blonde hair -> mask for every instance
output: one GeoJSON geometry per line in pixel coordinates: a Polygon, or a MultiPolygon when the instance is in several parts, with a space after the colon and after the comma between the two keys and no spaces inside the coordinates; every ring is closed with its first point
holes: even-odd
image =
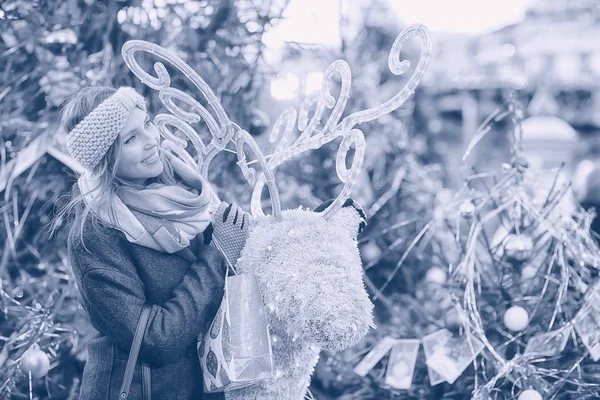
{"type": "MultiPolygon", "coordinates": [[[[113,207],[116,190],[119,186],[126,185],[139,188],[139,186],[120,178],[116,174],[121,155],[122,139],[119,135],[101,160],[91,172],[98,178],[99,184],[93,191],[98,191],[98,195],[88,202],[85,200],[87,193],[73,194],[66,194],[61,201],[66,203],[57,214],[51,223],[51,236],[67,219],[70,223],[70,232],[79,232],[80,238],[83,243],[84,223],[90,218],[97,233],[101,234],[98,223],[99,219],[93,217],[101,207],[107,207],[112,220],[116,220],[116,214],[113,207]]],[[[117,89],[107,86],[90,86],[82,89],[67,99],[61,111],[61,125],[65,131],[69,132],[102,102],[115,93],[117,89]]],[[[168,185],[177,184],[170,161],[160,152],[160,157],[164,167],[163,172],[157,177],[151,180],[168,185]]]]}

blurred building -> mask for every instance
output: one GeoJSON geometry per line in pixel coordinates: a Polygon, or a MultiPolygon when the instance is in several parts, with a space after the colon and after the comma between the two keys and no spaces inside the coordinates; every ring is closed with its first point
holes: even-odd
{"type": "MultiPolygon", "coordinates": [[[[521,21],[496,30],[477,35],[432,32],[432,53],[428,69],[415,94],[401,111],[412,113],[401,120],[410,122],[410,134],[423,133],[436,138],[435,143],[442,153],[447,153],[446,166],[451,176],[455,174],[457,185],[463,181],[458,177],[466,167],[460,157],[473,137],[480,123],[503,103],[511,91],[517,89],[522,103],[526,107],[541,87],[557,106],[550,116],[526,113],[525,117],[535,117],[528,122],[532,151],[564,152],[571,155],[574,146],[579,146],[600,131],[600,17],[599,0],[533,0],[521,21]],[[540,143],[544,138],[544,127],[551,138],[549,143],[540,143]],[[551,120],[557,123],[549,127],[544,126],[551,120]]],[[[288,106],[298,107],[303,97],[320,86],[323,72],[332,61],[341,57],[349,62],[353,75],[351,98],[366,100],[349,105],[347,111],[372,107],[391,97],[399,90],[406,79],[391,76],[387,67],[387,56],[395,37],[404,27],[400,16],[390,8],[388,0],[345,0],[338,3],[340,44],[285,42],[276,65],[277,75],[265,87],[262,104],[273,120],[288,106]]],[[[468,161],[474,165],[499,165],[510,158],[511,136],[509,119],[495,123],[493,131],[477,147],[468,161]]],[[[411,39],[403,51],[403,57],[416,62],[419,42],[411,39]]],[[[562,154],[551,159],[557,162],[565,159],[562,154]]],[[[303,24],[302,29],[311,29],[311,24],[303,24]]]]}
{"type": "Polygon", "coordinates": [[[598,84],[592,81],[600,75],[600,15],[596,0],[539,0],[531,5],[522,21],[476,37],[454,34],[441,36],[434,45],[432,65],[428,74],[428,82],[440,86],[527,86],[549,79],[560,85],[584,87],[589,83],[598,84]]]}
{"type": "Polygon", "coordinates": [[[600,75],[600,21],[593,0],[537,0],[527,12],[524,20],[518,23],[477,38],[476,57],[477,65],[487,76],[506,81],[519,77],[524,78],[521,82],[525,85],[539,83],[544,80],[550,80],[557,86],[581,89],[590,85],[598,85],[595,81],[600,75]]]}
{"type": "Polygon", "coordinates": [[[458,89],[488,90],[510,88],[521,90],[531,96],[540,85],[550,84],[560,106],[560,117],[585,130],[600,126],[600,31],[600,12],[598,0],[536,0],[530,5],[523,20],[495,31],[473,37],[467,36],[443,36],[435,42],[431,66],[424,83],[428,86],[443,92],[458,89]]]}

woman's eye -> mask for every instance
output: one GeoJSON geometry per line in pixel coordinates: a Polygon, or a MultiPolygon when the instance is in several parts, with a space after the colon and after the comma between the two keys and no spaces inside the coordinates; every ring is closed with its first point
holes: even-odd
{"type": "Polygon", "coordinates": [[[153,122],[149,119],[147,119],[145,122],[145,126],[146,128],[153,122]]]}
{"type": "Polygon", "coordinates": [[[133,142],[136,137],[137,136],[133,135],[129,137],[125,142],[125,144],[128,144],[133,142]]]}

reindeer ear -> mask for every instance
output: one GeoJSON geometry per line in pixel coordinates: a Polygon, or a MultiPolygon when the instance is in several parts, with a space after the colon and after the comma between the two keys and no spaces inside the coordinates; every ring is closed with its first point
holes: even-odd
{"type": "Polygon", "coordinates": [[[362,207],[358,203],[351,199],[347,199],[342,208],[335,214],[331,217],[330,222],[345,229],[350,232],[352,232],[352,236],[356,237],[359,233],[363,231],[366,226],[366,214],[362,207]]]}

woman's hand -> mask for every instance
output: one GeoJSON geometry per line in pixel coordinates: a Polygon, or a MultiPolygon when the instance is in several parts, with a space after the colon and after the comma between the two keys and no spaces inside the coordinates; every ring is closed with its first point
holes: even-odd
{"type": "Polygon", "coordinates": [[[187,183],[193,187],[203,191],[203,179],[195,166],[195,162],[191,158],[184,149],[168,140],[163,140],[161,143],[161,148],[163,153],[167,157],[171,164],[175,173],[183,179],[187,183]],[[189,164],[194,162],[194,166],[189,164]]]}

